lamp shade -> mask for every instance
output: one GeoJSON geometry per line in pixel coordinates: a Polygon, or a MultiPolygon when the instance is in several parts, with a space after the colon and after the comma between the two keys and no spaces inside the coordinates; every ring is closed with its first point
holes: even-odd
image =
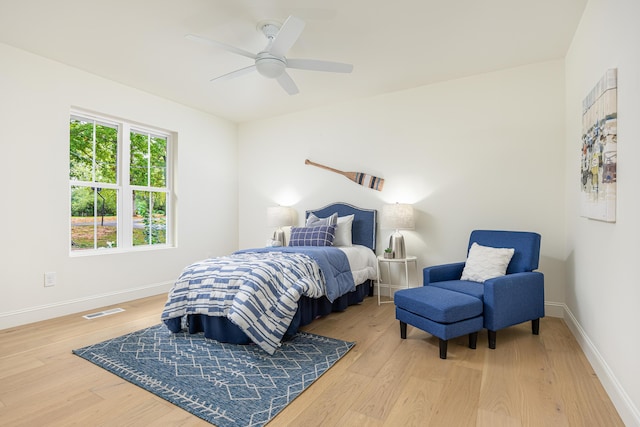
{"type": "Polygon", "coordinates": [[[270,227],[280,227],[293,225],[294,217],[294,211],[291,207],[277,206],[275,207],[267,207],[267,225],[270,227]]]}
{"type": "Polygon", "coordinates": [[[396,203],[397,204],[390,204],[384,205],[382,209],[380,227],[383,229],[403,229],[410,230],[415,228],[414,214],[412,205],[396,203]]]}

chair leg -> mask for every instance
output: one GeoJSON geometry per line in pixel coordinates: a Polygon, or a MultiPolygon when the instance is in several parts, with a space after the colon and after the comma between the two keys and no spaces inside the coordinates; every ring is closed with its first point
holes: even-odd
{"type": "Polygon", "coordinates": [[[400,334],[402,339],[406,339],[407,327],[407,323],[400,321],[400,334]]]}
{"type": "Polygon", "coordinates": [[[477,343],[478,331],[469,334],[469,348],[474,349],[476,349],[477,343]]]}
{"type": "Polygon", "coordinates": [[[532,326],[532,334],[537,335],[539,335],[539,326],[540,320],[538,317],[537,319],[533,319],[531,322],[532,326]]]}
{"type": "Polygon", "coordinates": [[[439,339],[439,343],[440,357],[442,359],[446,359],[447,357],[447,346],[448,342],[447,340],[439,339]]]}
{"type": "Polygon", "coordinates": [[[488,330],[488,338],[489,348],[491,349],[495,349],[496,347],[496,331],[488,330]]]}

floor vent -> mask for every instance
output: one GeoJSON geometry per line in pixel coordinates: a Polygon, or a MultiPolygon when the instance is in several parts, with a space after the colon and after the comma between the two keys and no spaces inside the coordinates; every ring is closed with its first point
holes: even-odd
{"type": "Polygon", "coordinates": [[[90,314],[89,314],[82,316],[86,319],[93,319],[113,314],[125,311],[124,309],[120,308],[115,308],[113,309],[107,310],[90,314]]]}

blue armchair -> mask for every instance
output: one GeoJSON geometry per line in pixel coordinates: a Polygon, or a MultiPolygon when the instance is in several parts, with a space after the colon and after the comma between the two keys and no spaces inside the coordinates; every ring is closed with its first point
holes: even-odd
{"type": "Polygon", "coordinates": [[[505,275],[489,279],[482,283],[461,279],[465,262],[428,267],[423,270],[424,286],[433,286],[474,296],[483,301],[484,328],[488,330],[489,348],[496,349],[496,332],[503,328],[531,320],[533,334],[539,335],[539,319],[544,317],[544,275],[540,272],[532,271],[538,268],[541,236],[537,233],[508,231],[476,230],[471,233],[468,246],[468,251],[474,242],[479,245],[497,248],[514,248],[514,253],[508,265],[505,275]]]}

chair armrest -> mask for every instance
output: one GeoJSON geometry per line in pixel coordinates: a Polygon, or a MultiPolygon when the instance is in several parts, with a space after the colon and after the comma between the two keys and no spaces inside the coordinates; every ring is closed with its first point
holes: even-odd
{"type": "Polygon", "coordinates": [[[427,267],[423,269],[423,285],[426,286],[430,283],[452,280],[460,280],[465,263],[463,262],[454,263],[427,267]]]}
{"type": "Polygon", "coordinates": [[[540,272],[524,272],[511,274],[491,279],[484,282],[484,305],[485,327],[494,331],[529,320],[533,320],[544,317],[544,275],[540,272]]]}

